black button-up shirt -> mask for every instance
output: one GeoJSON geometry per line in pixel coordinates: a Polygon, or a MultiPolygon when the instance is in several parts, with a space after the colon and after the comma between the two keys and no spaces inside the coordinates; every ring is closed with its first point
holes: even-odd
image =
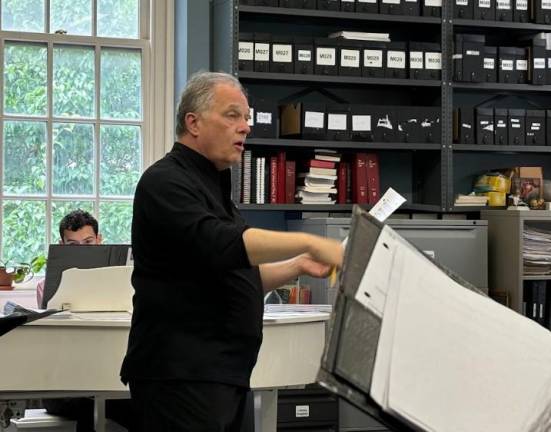
{"type": "Polygon", "coordinates": [[[180,143],[175,143],[172,151],[145,171],[138,184],[134,200],[132,228],[132,242],[134,261],[132,281],[135,291],[133,302],[134,308],[127,352],[121,371],[123,381],[138,379],[178,379],[216,382],[249,387],[249,378],[256,361],[262,338],[263,294],[259,268],[250,266],[241,234],[248,228],[230,198],[230,170],[218,171],[212,163],[202,155],[180,143]]]}

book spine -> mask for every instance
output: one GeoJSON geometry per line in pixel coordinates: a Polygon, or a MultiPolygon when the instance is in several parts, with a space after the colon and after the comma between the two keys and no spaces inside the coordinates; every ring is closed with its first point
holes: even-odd
{"type": "Polygon", "coordinates": [[[247,204],[251,204],[251,180],[252,158],[252,154],[250,150],[246,150],[243,157],[244,161],[243,172],[242,191],[242,203],[247,204]]]}
{"type": "Polygon", "coordinates": [[[296,162],[287,160],[286,163],[286,179],[285,184],[286,196],[285,203],[290,204],[295,203],[296,174],[296,162]]]}
{"type": "Polygon", "coordinates": [[[286,192],[285,183],[285,179],[286,175],[285,171],[286,167],[286,153],[283,151],[279,151],[277,157],[277,167],[278,171],[277,178],[277,203],[285,203],[285,190],[286,192]]]}
{"type": "Polygon", "coordinates": [[[367,185],[367,171],[366,167],[367,159],[367,153],[356,153],[354,157],[352,175],[353,202],[359,204],[368,204],[367,185]]]}
{"type": "Polygon", "coordinates": [[[270,159],[270,204],[277,204],[277,177],[278,175],[277,156],[271,156],[270,159]]]}
{"type": "Polygon", "coordinates": [[[369,153],[367,155],[366,168],[367,176],[368,198],[368,203],[373,205],[377,203],[380,198],[380,191],[379,168],[379,162],[377,154],[369,153]]]}
{"type": "Polygon", "coordinates": [[[339,204],[346,204],[346,200],[347,178],[347,162],[340,162],[338,167],[337,202],[339,204]]]}

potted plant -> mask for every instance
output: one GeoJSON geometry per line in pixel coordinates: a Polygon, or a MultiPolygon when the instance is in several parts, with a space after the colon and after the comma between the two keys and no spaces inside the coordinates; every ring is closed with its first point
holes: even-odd
{"type": "Polygon", "coordinates": [[[8,261],[4,262],[0,261],[0,290],[9,290],[13,289],[13,282],[19,283],[30,279],[43,268],[46,263],[46,259],[42,254],[33,258],[30,263],[25,263],[9,264],[8,261]]]}

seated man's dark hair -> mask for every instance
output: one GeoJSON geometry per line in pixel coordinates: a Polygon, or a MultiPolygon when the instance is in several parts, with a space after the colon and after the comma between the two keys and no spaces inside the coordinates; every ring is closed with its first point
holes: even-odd
{"type": "Polygon", "coordinates": [[[63,241],[65,230],[76,231],[86,226],[91,226],[95,234],[98,235],[99,229],[98,222],[89,212],[79,209],[78,209],[71,212],[64,216],[60,223],[59,228],[60,237],[63,241]]]}

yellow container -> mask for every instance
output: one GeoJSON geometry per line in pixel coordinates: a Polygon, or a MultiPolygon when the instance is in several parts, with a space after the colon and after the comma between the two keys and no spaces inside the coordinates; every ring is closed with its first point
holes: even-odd
{"type": "Polygon", "coordinates": [[[506,194],[503,192],[488,192],[484,194],[489,197],[488,198],[488,206],[494,207],[498,207],[505,206],[506,204],[506,194]]]}

